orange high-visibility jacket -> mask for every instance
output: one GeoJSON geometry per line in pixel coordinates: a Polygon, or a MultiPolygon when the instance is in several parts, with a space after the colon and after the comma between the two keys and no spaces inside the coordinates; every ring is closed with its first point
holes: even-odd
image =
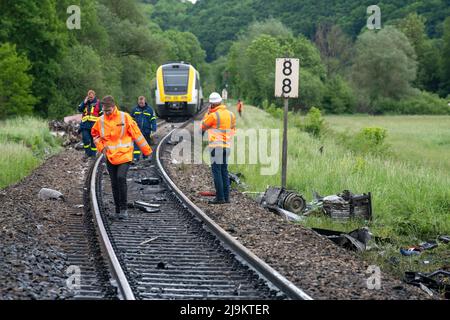
{"type": "Polygon", "coordinates": [[[230,143],[232,138],[235,133],[236,127],[236,118],[233,112],[228,110],[225,105],[221,105],[211,110],[204,116],[202,123],[202,131],[208,131],[209,147],[212,148],[230,148],[230,143]]]}
{"type": "Polygon", "coordinates": [[[238,112],[241,111],[242,113],[243,109],[243,105],[242,101],[237,104],[237,108],[238,112]]]}
{"type": "Polygon", "coordinates": [[[107,147],[106,156],[111,164],[117,165],[133,161],[134,141],[138,145],[144,155],[149,156],[153,151],[142,134],[138,126],[128,113],[120,111],[115,106],[113,113],[109,116],[105,114],[100,117],[94,125],[91,131],[94,141],[97,147],[98,152],[103,152],[104,148],[107,147]]]}

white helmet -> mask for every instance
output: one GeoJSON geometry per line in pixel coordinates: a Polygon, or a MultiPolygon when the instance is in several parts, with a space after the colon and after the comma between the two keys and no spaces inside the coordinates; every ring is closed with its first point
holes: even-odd
{"type": "Polygon", "coordinates": [[[209,97],[209,102],[213,104],[217,104],[222,102],[222,98],[219,93],[215,92],[213,92],[209,97]]]}

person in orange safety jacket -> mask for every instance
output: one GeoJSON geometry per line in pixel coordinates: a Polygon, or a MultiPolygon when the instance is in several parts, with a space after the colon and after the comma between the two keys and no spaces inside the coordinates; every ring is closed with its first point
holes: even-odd
{"type": "Polygon", "coordinates": [[[111,183],[115,205],[115,215],[112,215],[113,218],[125,219],[128,217],[127,206],[127,176],[128,170],[133,159],[134,143],[139,147],[144,155],[149,156],[153,151],[142,134],[138,126],[128,113],[119,111],[112,96],[107,96],[102,99],[103,110],[104,114],[100,117],[93,127],[91,132],[98,151],[105,156],[108,170],[111,179],[111,183]]]}
{"type": "Polygon", "coordinates": [[[233,112],[229,111],[222,102],[222,98],[219,94],[214,92],[210,95],[209,100],[211,105],[209,111],[204,117],[202,123],[202,132],[208,132],[209,147],[211,154],[211,165],[216,193],[216,199],[208,203],[212,204],[219,204],[230,203],[230,198],[229,194],[230,184],[228,170],[228,158],[230,154],[231,141],[236,129],[236,118],[233,112]]]}

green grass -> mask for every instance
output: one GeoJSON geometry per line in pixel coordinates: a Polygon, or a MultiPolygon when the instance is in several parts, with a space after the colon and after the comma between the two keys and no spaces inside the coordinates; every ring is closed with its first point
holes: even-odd
{"type": "Polygon", "coordinates": [[[27,117],[29,118],[16,118],[0,122],[0,189],[16,182],[26,176],[34,169],[41,164],[44,159],[54,154],[60,150],[59,141],[51,135],[45,120],[27,117]]]}
{"type": "Polygon", "coordinates": [[[355,132],[364,127],[377,126],[382,127],[388,130],[387,142],[391,145],[391,150],[395,158],[407,162],[415,163],[421,166],[440,169],[445,173],[450,171],[450,116],[377,116],[357,115],[355,116],[327,116],[326,120],[332,130],[339,132],[355,132]]]}
{"type": "MultiPolygon", "coordinates": [[[[294,126],[298,121],[298,115],[294,115],[290,118],[288,169],[288,188],[302,193],[308,201],[312,201],[312,192],[316,191],[322,195],[335,194],[347,189],[355,193],[372,192],[374,220],[368,224],[375,235],[393,239],[396,253],[401,245],[413,245],[423,241],[434,239],[439,235],[450,234],[450,177],[447,169],[450,152],[442,147],[450,133],[450,117],[381,117],[374,119],[370,117],[327,117],[332,129],[345,131],[348,126],[354,131],[366,126],[381,126],[388,129],[389,141],[394,152],[383,158],[367,155],[363,156],[354,154],[336,141],[332,131],[319,140],[312,137],[294,126]],[[319,150],[323,145],[323,155],[319,150]]],[[[243,173],[250,191],[264,191],[267,185],[280,185],[280,172],[274,176],[260,176],[261,165],[233,165],[229,170],[243,173]]],[[[281,128],[281,120],[272,117],[260,109],[247,106],[243,118],[238,120],[238,128],[281,128]]],[[[360,227],[363,223],[352,221],[346,223],[340,222],[324,217],[309,217],[304,224],[309,227],[316,227],[347,231],[360,227]]],[[[435,267],[441,263],[443,258],[448,260],[448,255],[444,258],[438,256],[428,267],[435,267]]],[[[405,265],[388,266],[401,274],[405,265]]],[[[378,261],[379,256],[375,254],[370,260],[378,261]]],[[[417,257],[408,259],[421,259],[417,257]]]]}

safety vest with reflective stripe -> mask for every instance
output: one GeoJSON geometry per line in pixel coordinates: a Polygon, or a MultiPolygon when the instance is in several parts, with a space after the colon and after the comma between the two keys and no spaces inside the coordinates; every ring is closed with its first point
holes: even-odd
{"type": "Polygon", "coordinates": [[[98,118],[101,114],[102,113],[100,105],[100,101],[96,98],[92,101],[88,101],[87,103],[84,103],[84,100],[80,105],[79,110],[83,112],[82,121],[83,122],[89,121],[93,122],[97,121],[98,118]]]}
{"type": "Polygon", "coordinates": [[[91,131],[94,141],[97,147],[98,152],[102,153],[104,149],[107,148],[106,155],[110,163],[114,165],[117,165],[133,161],[133,154],[134,146],[133,142],[135,142],[142,151],[144,155],[148,156],[151,154],[152,150],[135,122],[128,113],[122,112],[115,107],[113,113],[110,115],[102,115],[95,124],[91,131]]]}
{"type": "Polygon", "coordinates": [[[209,111],[204,117],[202,123],[202,131],[208,131],[209,147],[212,148],[230,148],[230,144],[236,128],[236,118],[233,112],[229,111],[223,104],[209,111]]]}

